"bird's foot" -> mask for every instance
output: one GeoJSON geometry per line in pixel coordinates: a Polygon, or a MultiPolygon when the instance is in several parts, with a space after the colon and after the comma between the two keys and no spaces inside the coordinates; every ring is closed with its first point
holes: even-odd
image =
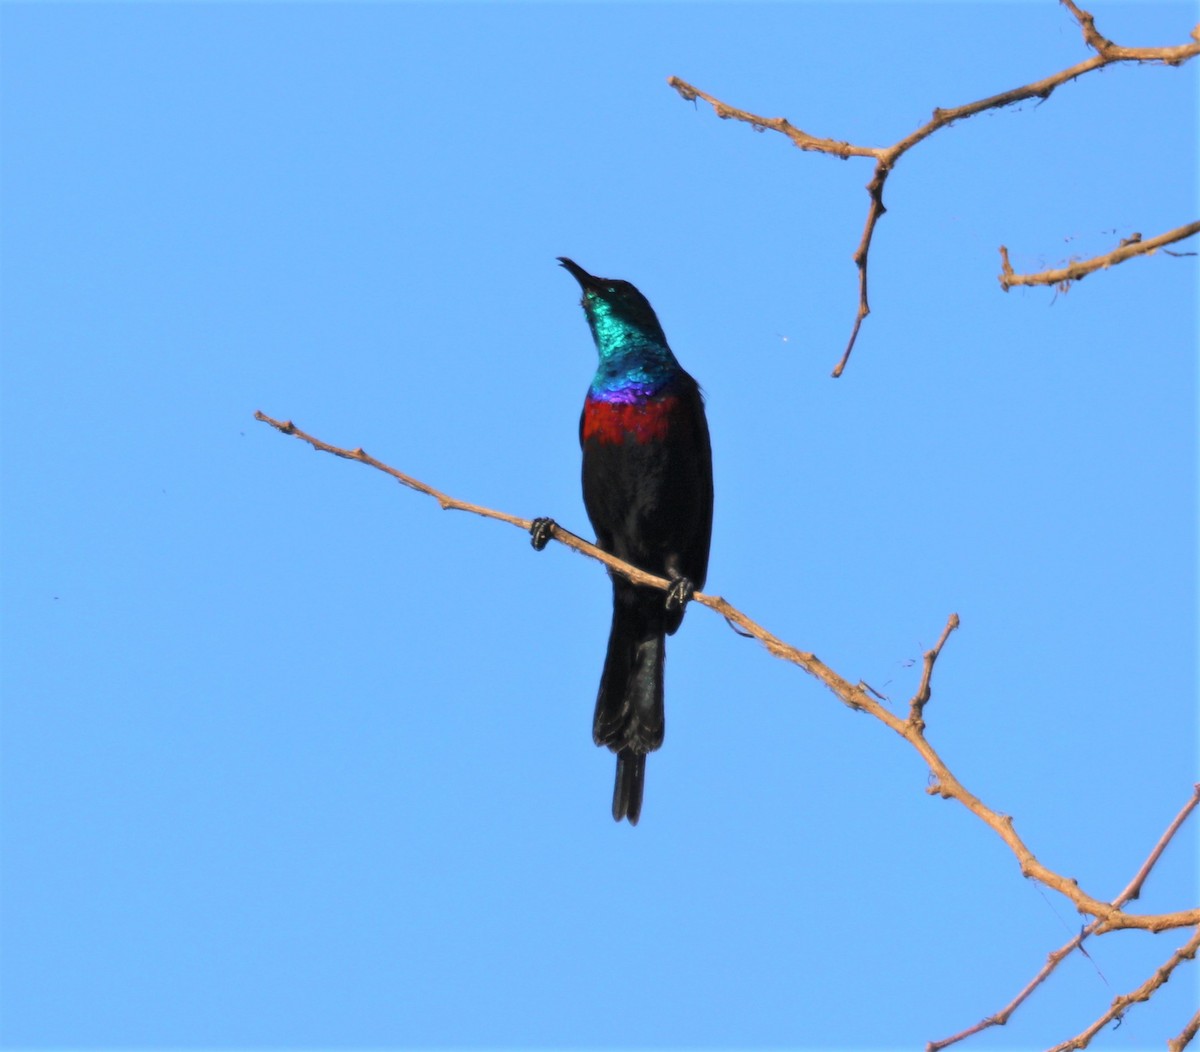
{"type": "Polygon", "coordinates": [[[695,591],[692,581],[686,577],[680,576],[672,579],[672,583],[666,592],[665,606],[668,611],[684,608],[689,601],[693,598],[695,591]]]}
{"type": "Polygon", "coordinates": [[[535,550],[540,551],[544,549],[553,535],[553,530],[556,525],[553,519],[546,517],[538,517],[533,520],[530,527],[531,545],[535,550]]]}

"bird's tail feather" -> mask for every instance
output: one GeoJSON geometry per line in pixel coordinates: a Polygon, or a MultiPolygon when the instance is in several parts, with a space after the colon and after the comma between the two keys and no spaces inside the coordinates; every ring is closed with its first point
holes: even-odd
{"type": "Polygon", "coordinates": [[[623,818],[627,818],[631,825],[636,825],[639,820],[642,802],[646,756],[631,749],[622,749],[617,755],[617,763],[612,808],[613,819],[619,822],[623,818]]]}
{"type": "Polygon", "coordinates": [[[635,604],[614,603],[614,615],[607,655],[596,704],[593,732],[596,745],[605,745],[618,754],[613,803],[614,819],[628,818],[635,825],[640,814],[646,754],[660,747],[664,734],[664,689],[665,637],[660,626],[646,624],[635,604]]]}

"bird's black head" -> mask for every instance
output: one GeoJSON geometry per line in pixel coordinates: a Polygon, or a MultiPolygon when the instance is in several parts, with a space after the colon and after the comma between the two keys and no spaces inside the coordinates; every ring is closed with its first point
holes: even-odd
{"type": "Polygon", "coordinates": [[[647,337],[665,343],[665,337],[653,308],[637,288],[627,281],[598,277],[590,274],[568,257],[558,257],[559,263],[577,279],[583,292],[582,303],[589,322],[599,339],[602,332],[613,333],[616,329],[637,330],[647,337]]]}

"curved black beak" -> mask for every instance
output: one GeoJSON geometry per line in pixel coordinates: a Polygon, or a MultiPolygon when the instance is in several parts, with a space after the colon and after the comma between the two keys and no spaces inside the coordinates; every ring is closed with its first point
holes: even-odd
{"type": "Polygon", "coordinates": [[[561,266],[574,276],[584,290],[593,289],[599,285],[601,280],[586,271],[572,260],[566,257],[557,257],[561,266]]]}

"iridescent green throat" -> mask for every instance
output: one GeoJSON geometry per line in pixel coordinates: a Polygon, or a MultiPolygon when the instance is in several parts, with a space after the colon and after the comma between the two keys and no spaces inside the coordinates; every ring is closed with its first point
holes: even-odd
{"type": "Polygon", "coordinates": [[[636,325],[620,315],[604,297],[587,294],[585,306],[600,360],[591,385],[592,396],[603,401],[635,401],[651,396],[679,371],[680,367],[668,345],[660,326],[655,323],[652,329],[644,325],[636,325]]]}

